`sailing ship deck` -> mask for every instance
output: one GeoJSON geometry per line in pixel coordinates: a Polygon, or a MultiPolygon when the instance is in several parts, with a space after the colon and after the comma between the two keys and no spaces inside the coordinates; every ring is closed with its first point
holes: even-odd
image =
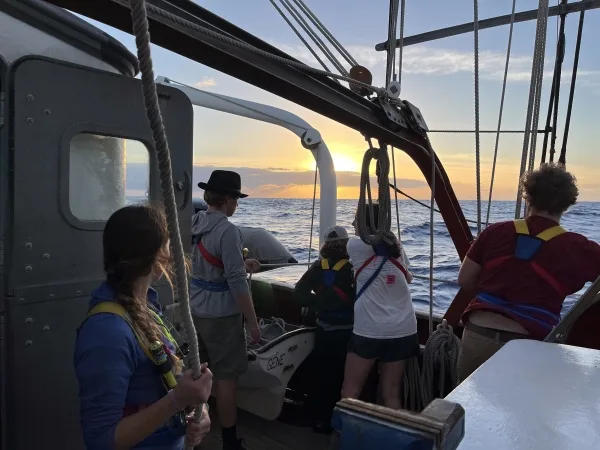
{"type": "MultiPolygon", "coordinates": [[[[326,450],[329,444],[330,436],[313,433],[311,428],[293,425],[277,421],[268,421],[244,411],[239,411],[238,422],[238,435],[244,438],[248,450],[326,450]]],[[[196,450],[222,450],[221,434],[216,415],[214,405],[211,409],[211,432],[196,450]]]]}

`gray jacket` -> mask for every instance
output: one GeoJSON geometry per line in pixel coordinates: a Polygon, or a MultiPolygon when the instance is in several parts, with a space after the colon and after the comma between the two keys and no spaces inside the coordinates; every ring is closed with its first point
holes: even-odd
{"type": "Polygon", "coordinates": [[[214,283],[221,283],[226,281],[229,286],[229,291],[221,292],[213,292],[198,287],[192,282],[190,286],[190,303],[193,314],[198,317],[204,318],[223,317],[241,313],[235,297],[240,295],[249,294],[245,266],[242,253],[243,247],[242,235],[238,227],[228,221],[226,215],[220,212],[200,211],[192,217],[192,231],[195,243],[199,238],[209,253],[223,262],[224,269],[217,268],[203,258],[196,244],[192,247],[192,277],[214,283]]]}

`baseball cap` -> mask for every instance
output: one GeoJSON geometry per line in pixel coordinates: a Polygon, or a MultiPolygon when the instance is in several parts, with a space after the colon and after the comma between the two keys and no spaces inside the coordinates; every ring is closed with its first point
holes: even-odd
{"type": "Polygon", "coordinates": [[[332,226],[327,229],[325,233],[325,242],[331,242],[341,240],[349,239],[348,234],[344,227],[340,226],[332,226]]]}

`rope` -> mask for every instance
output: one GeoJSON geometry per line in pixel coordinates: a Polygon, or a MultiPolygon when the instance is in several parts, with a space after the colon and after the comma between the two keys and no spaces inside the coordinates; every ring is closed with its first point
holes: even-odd
{"type": "Polygon", "coordinates": [[[287,17],[283,11],[278,7],[274,0],[270,0],[271,3],[291,29],[292,29],[299,39],[300,39],[315,58],[327,72],[331,72],[330,70],[317,53],[304,38],[291,21],[287,17]]]}
{"type": "MultiPolygon", "coordinates": [[[[494,134],[498,133],[505,134],[521,134],[525,133],[525,130],[499,130],[501,131],[495,130],[479,130],[479,134],[490,134],[494,133],[494,134]]],[[[477,130],[453,130],[429,130],[428,133],[468,133],[475,133],[477,130]]],[[[544,133],[544,130],[538,130],[537,133],[544,133]]]]}
{"type": "MultiPolygon", "coordinates": [[[[406,193],[399,189],[395,186],[390,183],[390,187],[400,194],[412,201],[426,208],[431,209],[430,205],[425,204],[425,203],[418,200],[406,193]]],[[[476,224],[477,224],[477,220],[467,219],[465,217],[465,221],[469,223],[476,224]]],[[[441,212],[436,208],[434,208],[434,211],[441,214],[441,212]]]]}
{"type": "Polygon", "coordinates": [[[495,174],[499,144],[500,133],[507,82],[507,77],[509,65],[514,25],[514,20],[516,4],[516,0],[513,0],[512,5],[511,20],[510,25],[506,59],[503,80],[499,112],[497,131],[496,135],[494,152],[491,176],[486,218],[486,227],[488,226],[490,217],[492,198],[495,178],[495,174]]]}
{"type": "Polygon", "coordinates": [[[436,168],[435,153],[432,147],[430,145],[431,153],[430,157],[431,159],[431,187],[430,210],[430,235],[429,274],[430,278],[429,283],[429,335],[431,336],[433,332],[433,282],[434,260],[434,226],[435,192],[436,168]]]}
{"type": "MultiPolygon", "coordinates": [[[[179,233],[179,223],[174,191],[170,153],[167,138],[160,111],[151,55],[150,37],[145,0],[130,0],[133,31],[136,38],[136,43],[140,68],[143,93],[148,122],[152,131],[160,173],[160,181],[167,221],[176,277],[176,290],[179,302],[183,308],[181,316],[186,339],[190,346],[190,364],[195,378],[200,378],[201,370],[197,337],[190,309],[187,274],[181,237],[179,233]]],[[[194,421],[199,423],[202,413],[202,405],[198,405],[195,409],[194,421]]]]}
{"type": "MultiPolygon", "coordinates": [[[[399,215],[398,193],[398,189],[394,189],[395,199],[396,218],[397,224],[397,235],[399,240],[401,241],[401,235],[399,215]]],[[[397,186],[397,182],[395,162],[395,151],[394,147],[391,147],[392,159],[392,163],[394,175],[394,187],[397,186]]]]}
{"type": "Polygon", "coordinates": [[[474,0],[474,82],[475,126],[475,143],[476,181],[477,209],[477,230],[478,234],[481,233],[481,217],[482,213],[481,208],[481,178],[480,143],[480,136],[479,131],[480,125],[479,96],[479,31],[478,8],[478,0],[474,0]]]}
{"type": "MultiPolygon", "coordinates": [[[[361,240],[369,245],[375,245],[383,242],[389,245],[395,245],[395,238],[393,234],[390,230],[391,222],[391,211],[389,187],[389,160],[387,151],[384,149],[375,149],[370,143],[370,147],[365,153],[363,160],[361,171],[360,192],[358,204],[357,221],[357,226],[361,240]],[[374,235],[370,235],[367,223],[367,210],[371,215],[373,214],[369,170],[371,160],[377,160],[378,168],[378,200],[379,204],[378,227],[374,235]],[[368,193],[368,211],[365,193],[368,193]]],[[[371,217],[371,224],[374,223],[373,217],[371,217]]]]}
{"type": "Polygon", "coordinates": [[[458,384],[458,358],[460,346],[460,339],[454,334],[452,326],[449,325],[445,319],[437,327],[435,332],[430,336],[427,342],[422,356],[423,362],[423,367],[421,379],[421,397],[423,407],[426,407],[432,400],[438,396],[443,397],[458,384]],[[435,374],[437,368],[438,388],[436,393],[435,387],[435,374]],[[446,390],[446,380],[449,376],[451,384],[450,389],[446,390]]]}
{"type": "Polygon", "coordinates": [[[346,70],[315,32],[311,29],[309,24],[306,21],[290,2],[289,0],[280,0],[281,4],[287,9],[290,14],[303,29],[307,34],[342,75],[348,76],[348,72],[346,70]]]}
{"type": "MultiPolygon", "coordinates": [[[[318,160],[315,163],[315,175],[314,179],[313,198],[312,205],[311,224],[309,244],[308,263],[309,268],[311,263],[312,241],[313,239],[314,221],[315,214],[316,196],[317,177],[318,173],[318,160]]],[[[317,159],[319,155],[317,152],[317,159]]],[[[321,230],[322,233],[325,230],[321,230]]]]}
{"type": "Polygon", "coordinates": [[[352,56],[323,24],[318,18],[308,7],[302,0],[294,0],[294,1],[313,23],[329,41],[336,49],[342,57],[344,57],[350,66],[357,66],[358,64],[356,60],[352,56]]]}
{"type": "Polygon", "coordinates": [[[545,47],[545,32],[547,20],[548,8],[548,0],[539,0],[538,13],[534,51],[532,66],[532,73],[531,78],[525,129],[519,174],[519,180],[515,211],[515,218],[517,219],[521,216],[522,198],[520,181],[525,171],[527,160],[531,134],[534,111],[534,105],[536,98],[536,91],[538,88],[538,83],[540,76],[540,71],[543,74],[543,50],[545,47]],[[540,38],[544,33],[544,39],[540,38]]]}
{"type": "Polygon", "coordinates": [[[367,89],[380,95],[385,94],[385,89],[375,87],[367,83],[355,80],[350,77],[336,74],[317,69],[300,62],[294,61],[290,59],[278,56],[236,39],[224,35],[220,33],[198,25],[162,9],[151,4],[147,4],[147,10],[156,15],[164,18],[176,24],[194,31],[205,36],[215,39],[221,42],[255,54],[266,59],[295,68],[309,74],[318,75],[345,81],[351,84],[367,89]]]}
{"type": "Polygon", "coordinates": [[[259,328],[261,332],[261,338],[258,343],[252,343],[251,336],[246,335],[246,340],[248,348],[256,349],[265,345],[283,335],[287,332],[286,326],[287,324],[284,319],[272,317],[269,319],[260,318],[258,322],[259,328]],[[277,334],[273,335],[273,330],[277,334]]]}

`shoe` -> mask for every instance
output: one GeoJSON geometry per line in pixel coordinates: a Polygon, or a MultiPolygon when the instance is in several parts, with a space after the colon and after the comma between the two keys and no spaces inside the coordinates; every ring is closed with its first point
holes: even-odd
{"type": "Polygon", "coordinates": [[[333,430],[327,421],[316,421],[313,426],[313,430],[315,433],[326,434],[330,434],[334,431],[333,430]]]}
{"type": "Polygon", "coordinates": [[[228,443],[230,444],[223,443],[223,450],[250,450],[245,446],[245,442],[243,439],[239,439],[234,443],[228,443]]]}

